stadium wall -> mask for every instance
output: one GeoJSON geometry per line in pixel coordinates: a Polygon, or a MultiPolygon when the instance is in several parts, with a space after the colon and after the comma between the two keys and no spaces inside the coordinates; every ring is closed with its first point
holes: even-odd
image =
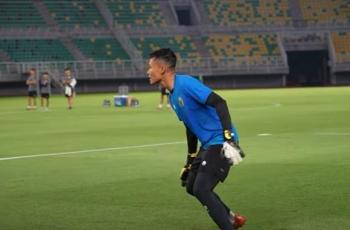
{"type": "MultiPolygon", "coordinates": [[[[252,88],[266,88],[281,87],[285,86],[285,75],[274,74],[272,75],[242,75],[208,76],[204,76],[200,77],[206,85],[216,89],[252,88]]],[[[94,93],[113,92],[117,92],[119,86],[128,85],[130,92],[147,91],[157,91],[159,86],[150,85],[147,77],[144,78],[128,79],[110,79],[78,80],[77,89],[76,87],[77,93],[94,93]]],[[[27,88],[25,84],[25,79],[22,81],[15,81],[1,82],[0,87],[0,96],[25,96],[27,93],[27,88]]],[[[52,94],[63,94],[63,90],[59,88],[52,88],[52,94]]]]}
{"type": "Polygon", "coordinates": [[[333,79],[333,84],[338,85],[350,85],[350,72],[338,72],[334,74],[333,79]]]}
{"type": "Polygon", "coordinates": [[[286,80],[285,75],[275,74],[269,75],[266,74],[262,75],[239,75],[231,76],[233,75],[219,76],[211,76],[203,77],[203,82],[213,88],[219,89],[223,89],[246,88],[268,88],[281,87],[285,86],[286,80]]]}

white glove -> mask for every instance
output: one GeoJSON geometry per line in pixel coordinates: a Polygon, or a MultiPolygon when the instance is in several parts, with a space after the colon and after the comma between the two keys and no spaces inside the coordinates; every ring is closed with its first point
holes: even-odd
{"type": "Polygon", "coordinates": [[[222,151],[225,157],[230,163],[231,164],[235,166],[236,165],[237,165],[243,160],[241,155],[240,153],[240,149],[236,147],[234,143],[231,143],[226,141],[226,142],[223,143],[222,151]]]}

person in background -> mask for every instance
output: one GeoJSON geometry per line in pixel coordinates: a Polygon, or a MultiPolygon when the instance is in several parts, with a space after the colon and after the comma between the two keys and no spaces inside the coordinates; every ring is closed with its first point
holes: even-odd
{"type": "Polygon", "coordinates": [[[65,92],[65,97],[66,95],[68,105],[68,109],[72,109],[75,96],[76,96],[75,91],[75,87],[77,83],[76,79],[74,77],[70,68],[68,66],[64,71],[63,83],[65,92]]]}
{"type": "Polygon", "coordinates": [[[160,102],[157,108],[160,109],[164,108],[163,107],[164,102],[166,101],[167,104],[167,106],[166,104],[167,108],[170,108],[169,99],[169,94],[166,88],[161,86],[160,89],[161,93],[160,102]],[[165,99],[166,97],[166,100],[165,99]]]}
{"type": "Polygon", "coordinates": [[[36,69],[35,68],[31,68],[27,74],[26,86],[27,84],[28,88],[28,99],[27,110],[35,110],[36,108],[37,87],[36,70],[36,69]]]}
{"type": "Polygon", "coordinates": [[[46,111],[48,110],[49,104],[49,100],[51,89],[50,81],[48,72],[44,72],[40,80],[39,87],[40,85],[41,103],[41,108],[46,111]]]}

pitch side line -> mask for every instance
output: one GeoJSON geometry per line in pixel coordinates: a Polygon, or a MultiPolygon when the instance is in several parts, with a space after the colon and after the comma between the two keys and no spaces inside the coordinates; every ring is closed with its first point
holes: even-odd
{"type": "Polygon", "coordinates": [[[332,136],[350,136],[350,132],[346,133],[338,132],[317,132],[316,135],[332,136]]]}
{"type": "Polygon", "coordinates": [[[107,148],[95,149],[84,150],[76,151],[65,152],[53,153],[40,154],[32,155],[27,155],[10,157],[6,157],[0,158],[0,161],[13,160],[29,158],[48,157],[53,156],[57,156],[75,154],[86,153],[99,152],[103,152],[115,150],[133,149],[140,148],[145,148],[161,146],[171,145],[182,144],[186,142],[182,141],[178,141],[176,142],[172,142],[162,143],[143,145],[132,146],[116,147],[107,148]]]}

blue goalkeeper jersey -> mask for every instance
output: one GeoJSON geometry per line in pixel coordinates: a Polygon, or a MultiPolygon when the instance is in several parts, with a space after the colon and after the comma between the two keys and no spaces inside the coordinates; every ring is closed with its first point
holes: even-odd
{"type": "MultiPolygon", "coordinates": [[[[198,80],[188,75],[180,75],[176,74],[175,76],[173,89],[169,96],[170,98],[170,102],[179,119],[195,134],[201,143],[201,147],[205,149],[210,145],[221,144],[224,142],[223,129],[219,118],[214,107],[205,104],[208,97],[213,91],[198,80]]],[[[232,124],[233,130],[232,128],[233,139],[238,142],[238,133],[232,124]]]]}

